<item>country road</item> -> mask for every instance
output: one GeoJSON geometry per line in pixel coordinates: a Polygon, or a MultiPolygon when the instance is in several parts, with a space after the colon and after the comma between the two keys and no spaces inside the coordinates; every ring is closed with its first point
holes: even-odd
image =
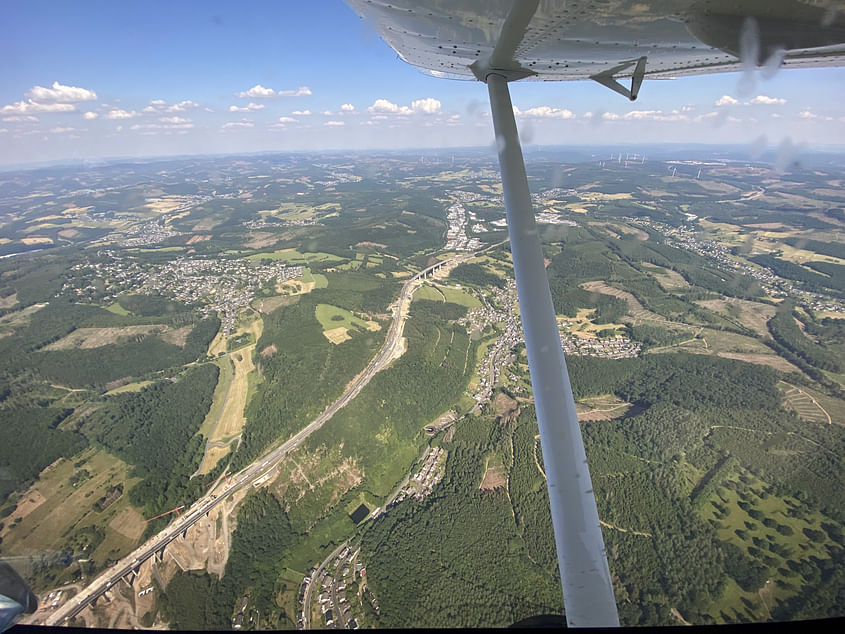
{"type": "Polygon", "coordinates": [[[186,513],[176,519],[162,531],[102,573],[84,589],[47,617],[45,624],[50,626],[61,625],[78,614],[122,578],[138,568],[141,563],[151,558],[215,507],[237,491],[247,487],[267,476],[287,454],[299,446],[315,431],[322,427],[339,410],[356,397],[372,378],[403,351],[402,336],[404,328],[404,317],[407,313],[413,294],[414,287],[432,271],[445,265],[471,257],[475,254],[464,254],[435,264],[417,273],[404,284],[394,307],[391,325],[382,347],[362,372],[355,378],[342,395],[314,420],[279,446],[267,452],[250,465],[230,477],[223,489],[215,492],[216,484],[205,495],[194,502],[186,513]]]}

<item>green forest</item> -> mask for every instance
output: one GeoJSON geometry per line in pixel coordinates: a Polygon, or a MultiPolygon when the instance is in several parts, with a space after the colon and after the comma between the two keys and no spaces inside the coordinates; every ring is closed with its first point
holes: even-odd
{"type": "Polygon", "coordinates": [[[178,573],[170,580],[162,596],[160,607],[162,614],[174,628],[192,630],[229,630],[237,603],[244,596],[249,596],[249,607],[258,609],[261,629],[293,629],[296,615],[286,613],[277,605],[276,596],[286,588],[278,579],[284,568],[282,563],[287,554],[295,548],[301,537],[292,530],[285,511],[277,500],[264,489],[247,497],[238,512],[238,525],[232,537],[232,546],[223,577],[219,579],[206,573],[178,573]]]}
{"type": "Polygon", "coordinates": [[[85,419],[81,428],[84,434],[134,466],[134,473],[144,479],[129,491],[133,504],[143,507],[148,517],[193,500],[201,490],[200,479],[189,481],[189,477],[199,465],[205,441],[197,432],[209,408],[218,373],[217,365],[208,363],[189,370],[171,380],[164,380],[144,388],[140,392],[122,394],[106,398],[104,404],[85,419]]]}

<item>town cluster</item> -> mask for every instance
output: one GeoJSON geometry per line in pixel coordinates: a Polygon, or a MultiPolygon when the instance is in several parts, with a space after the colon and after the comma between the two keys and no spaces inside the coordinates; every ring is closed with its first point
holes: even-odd
{"type": "Polygon", "coordinates": [[[304,271],[301,266],[286,266],[283,262],[270,261],[266,263],[241,259],[178,258],[163,264],[142,263],[135,257],[115,251],[106,250],[98,252],[96,261],[78,264],[70,268],[62,292],[73,291],[80,297],[96,295],[100,301],[114,301],[122,293],[133,293],[162,296],[196,306],[203,315],[219,314],[225,334],[231,332],[236,325],[238,312],[249,304],[263,286],[274,281],[278,283],[300,277],[304,271]],[[97,284],[92,283],[91,279],[98,280],[97,284]]]}
{"type": "Polygon", "coordinates": [[[429,447],[424,455],[420,469],[410,477],[408,482],[402,489],[391,504],[398,504],[409,496],[421,501],[431,493],[433,488],[442,478],[445,472],[446,452],[440,447],[429,447]]]}
{"type": "Polygon", "coordinates": [[[316,600],[320,608],[326,627],[336,629],[358,629],[361,616],[357,614],[359,606],[366,600],[377,614],[380,610],[378,603],[366,583],[366,570],[358,560],[359,550],[352,551],[348,544],[344,546],[317,569],[312,568],[305,577],[300,588],[298,599],[301,606],[297,620],[297,629],[309,629],[312,625],[310,621],[310,598],[316,593],[316,600]],[[353,597],[355,605],[350,605],[347,594],[357,588],[357,596],[353,597]]]}
{"type": "Polygon", "coordinates": [[[467,211],[461,202],[455,202],[448,208],[447,219],[448,223],[447,236],[446,234],[447,241],[444,247],[445,251],[475,251],[481,248],[485,244],[475,237],[471,237],[467,235],[467,225],[471,222],[478,226],[478,219],[472,211],[467,211]]]}
{"type": "Polygon", "coordinates": [[[664,235],[668,245],[692,251],[711,260],[722,270],[741,273],[756,279],[767,294],[773,297],[790,297],[804,307],[817,311],[827,311],[845,313],[845,302],[826,294],[806,290],[797,282],[777,276],[769,268],[750,264],[732,257],[724,246],[716,242],[699,238],[695,227],[688,225],[673,227],[656,221],[644,219],[624,218],[629,222],[647,227],[664,235]]]}
{"type": "Polygon", "coordinates": [[[516,309],[517,305],[516,284],[514,278],[509,278],[504,288],[492,287],[493,303],[489,302],[483,294],[480,298],[483,306],[469,310],[458,323],[466,326],[468,332],[481,332],[489,325],[500,324],[504,331],[488,349],[478,366],[479,384],[473,398],[479,405],[489,400],[502,372],[510,364],[513,348],[523,341],[520,319],[516,309]]]}
{"type": "Polygon", "coordinates": [[[638,357],[641,351],[642,344],[623,336],[619,336],[608,338],[584,338],[571,335],[561,332],[561,342],[565,354],[579,356],[591,356],[615,359],[638,357]]]}

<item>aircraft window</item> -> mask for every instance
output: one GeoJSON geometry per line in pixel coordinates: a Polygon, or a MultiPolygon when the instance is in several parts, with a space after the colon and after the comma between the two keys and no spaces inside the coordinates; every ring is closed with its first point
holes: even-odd
{"type": "Polygon", "coordinates": [[[4,65],[0,104],[0,624],[210,630],[508,626],[564,622],[563,591],[547,484],[557,469],[540,431],[531,378],[538,357],[522,326],[540,310],[516,273],[529,256],[510,242],[500,153],[514,140],[492,125],[513,116],[521,139],[534,222],[513,244],[541,241],[534,264],[549,280],[549,328],[563,351],[591,480],[579,493],[594,497],[620,622],[624,625],[724,624],[843,617],[845,498],[845,131],[841,31],[843,16],[832,3],[798,3],[786,17],[668,19],[642,3],[600,3],[586,12],[542,2],[529,16],[493,2],[481,19],[473,2],[456,7],[395,1],[389,7],[351,0],[345,3],[120,3],[92,6],[7,2],[0,10],[4,65]],[[510,79],[507,111],[492,108],[477,75],[494,86],[510,79]],[[524,18],[523,32],[502,66],[504,25],[524,18]],[[807,28],[786,33],[775,20],[790,17],[807,28]]]}

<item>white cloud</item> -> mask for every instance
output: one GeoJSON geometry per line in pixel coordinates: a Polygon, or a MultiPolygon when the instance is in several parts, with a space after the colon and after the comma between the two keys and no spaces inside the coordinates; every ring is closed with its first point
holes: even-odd
{"type": "Polygon", "coordinates": [[[63,85],[56,81],[52,84],[52,88],[48,88],[40,86],[33,86],[26,95],[32,100],[40,102],[76,103],[76,102],[97,100],[97,96],[95,92],[84,88],[63,85]]]}
{"type": "Polygon", "coordinates": [[[160,99],[157,99],[150,101],[149,105],[143,108],[143,113],[158,113],[165,112],[167,113],[182,112],[200,107],[200,104],[191,100],[184,100],[176,103],[170,104],[164,100],[160,99]]]}
{"type": "Polygon", "coordinates": [[[425,98],[416,100],[411,103],[411,109],[415,112],[420,112],[426,114],[435,114],[440,112],[441,108],[441,103],[438,99],[430,98],[425,98]]]}
{"type": "Polygon", "coordinates": [[[333,116],[334,114],[333,112],[329,110],[326,110],[321,112],[321,114],[325,116],[333,116]]]}
{"type": "Polygon", "coordinates": [[[229,109],[230,112],[247,112],[260,110],[265,108],[265,104],[259,104],[251,102],[245,106],[241,107],[234,105],[230,106],[229,109]]]}
{"type": "Polygon", "coordinates": [[[297,116],[308,116],[312,114],[310,110],[306,109],[307,110],[296,110],[291,113],[292,115],[297,116]]]}
{"type": "Polygon", "coordinates": [[[832,121],[833,117],[821,115],[812,112],[809,108],[805,108],[804,110],[800,112],[798,116],[803,119],[812,120],[832,121]]]}
{"type": "Polygon", "coordinates": [[[249,121],[238,121],[236,122],[228,122],[223,125],[221,129],[244,128],[250,128],[254,127],[254,123],[249,121]]]}
{"type": "Polygon", "coordinates": [[[4,133],[8,133],[8,129],[4,128],[0,128],[0,134],[4,133]]]}
{"type": "Polygon", "coordinates": [[[164,123],[133,124],[130,128],[130,130],[164,130],[168,131],[173,130],[185,130],[193,128],[194,124],[191,120],[179,117],[163,117],[159,119],[164,123]]]}
{"type": "Polygon", "coordinates": [[[51,129],[50,128],[49,132],[54,134],[58,134],[71,132],[75,131],[75,128],[69,127],[55,127],[51,129]]]}
{"type": "Polygon", "coordinates": [[[687,115],[683,114],[676,110],[666,113],[660,110],[644,110],[640,111],[631,111],[625,114],[623,118],[627,120],[643,120],[666,121],[684,121],[688,120],[687,115]]]}
{"type": "Polygon", "coordinates": [[[609,120],[616,120],[620,119],[620,115],[619,115],[615,113],[608,112],[606,112],[602,114],[602,119],[609,120]]]}
{"type": "Polygon", "coordinates": [[[106,113],[105,118],[112,120],[129,119],[138,116],[138,113],[135,111],[127,111],[122,109],[116,108],[118,109],[113,109],[106,113]]]}
{"type": "Polygon", "coordinates": [[[25,102],[21,101],[6,105],[0,108],[0,113],[7,114],[27,114],[37,112],[66,112],[75,111],[76,107],[72,104],[60,103],[53,103],[45,104],[36,102],[31,99],[25,102]]]}
{"type": "Polygon", "coordinates": [[[751,104],[776,105],[782,105],[786,103],[786,99],[780,98],[775,98],[764,95],[759,95],[750,101],[751,104]]]}
{"type": "Polygon", "coordinates": [[[278,121],[278,122],[283,124],[286,123],[293,123],[297,122],[297,119],[290,117],[285,116],[281,116],[278,121]]]}
{"type": "Polygon", "coordinates": [[[341,111],[346,112],[351,112],[355,110],[355,108],[352,104],[346,103],[341,105],[341,111]]]}
{"type": "Polygon", "coordinates": [[[272,89],[263,87],[262,85],[258,84],[246,91],[238,93],[238,96],[242,98],[269,98],[275,96],[276,92],[272,89]]]}
{"type": "Polygon", "coordinates": [[[282,90],[276,91],[271,88],[267,88],[258,83],[248,90],[236,94],[242,98],[262,98],[310,96],[312,92],[309,87],[304,86],[291,90],[282,90]]]}
{"type": "Polygon", "coordinates": [[[385,99],[379,98],[367,109],[371,113],[380,113],[403,114],[411,114],[411,109],[405,106],[401,107],[385,99]]]}
{"type": "Polygon", "coordinates": [[[411,107],[405,106],[400,106],[385,99],[381,98],[375,101],[367,110],[371,113],[394,114],[402,115],[421,114],[435,114],[440,112],[441,108],[441,102],[436,99],[430,98],[426,98],[415,100],[411,103],[411,107]]]}
{"type": "Polygon", "coordinates": [[[32,115],[15,115],[13,116],[4,117],[3,120],[5,122],[38,122],[39,118],[32,115]]]}
{"type": "Polygon", "coordinates": [[[93,120],[97,118],[99,116],[97,112],[92,111],[88,111],[83,114],[83,118],[87,120],[93,120]]]}
{"type": "Polygon", "coordinates": [[[538,118],[549,118],[570,119],[575,118],[576,115],[568,109],[560,109],[547,106],[538,106],[523,111],[515,106],[513,108],[515,116],[533,117],[538,118]]]}
{"type": "Polygon", "coordinates": [[[346,122],[334,120],[329,120],[324,123],[324,126],[333,127],[337,127],[344,126],[346,122]]]}
{"type": "Polygon", "coordinates": [[[714,104],[716,106],[736,105],[740,102],[734,98],[728,95],[724,95],[718,99],[714,104]]]}
{"type": "Polygon", "coordinates": [[[277,97],[278,96],[296,97],[303,96],[309,96],[313,94],[309,87],[305,86],[302,86],[294,90],[281,90],[276,92],[277,97]]]}
{"type": "Polygon", "coordinates": [[[183,112],[189,109],[197,108],[200,104],[190,100],[184,100],[166,108],[166,112],[183,112]]]}

